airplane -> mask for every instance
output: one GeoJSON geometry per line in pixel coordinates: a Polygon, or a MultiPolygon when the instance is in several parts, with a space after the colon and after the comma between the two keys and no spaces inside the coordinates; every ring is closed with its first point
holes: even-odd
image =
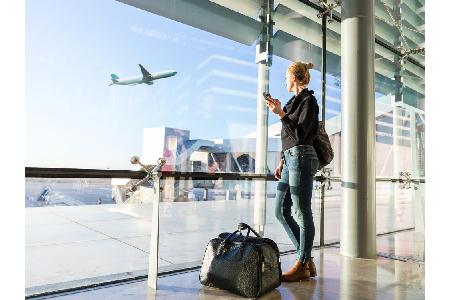
{"type": "Polygon", "coordinates": [[[115,74],[111,74],[111,78],[112,82],[109,86],[114,85],[135,85],[144,83],[148,85],[152,85],[154,80],[170,77],[176,75],[177,73],[176,71],[172,70],[151,73],[146,70],[141,64],[139,64],[142,74],[142,76],[138,76],[126,78],[121,78],[115,74]]]}

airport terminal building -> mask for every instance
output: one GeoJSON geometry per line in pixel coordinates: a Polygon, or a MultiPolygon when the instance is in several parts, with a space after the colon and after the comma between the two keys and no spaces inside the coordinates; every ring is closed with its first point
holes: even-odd
{"type": "Polygon", "coordinates": [[[232,299],[240,297],[232,292],[201,285],[199,275],[208,242],[222,233],[234,231],[240,222],[248,223],[260,235],[274,241],[279,249],[282,272],[296,261],[295,248],[276,216],[278,181],[273,174],[281,158],[283,123],[265,105],[263,93],[269,92],[284,105],[294,95],[287,91],[284,76],[292,62],[312,63],[308,88],[313,91],[319,108],[319,121],[323,123],[334,153],[334,159],[314,175],[311,209],[315,227],[312,255],[317,267],[317,276],[294,283],[283,283],[262,297],[270,299],[425,299],[425,0],[351,0],[337,1],[310,0],[137,0],[60,2],[27,0],[27,123],[26,200],[26,269],[25,294],[28,299],[232,299]],[[56,74],[71,70],[62,81],[56,74]]]}

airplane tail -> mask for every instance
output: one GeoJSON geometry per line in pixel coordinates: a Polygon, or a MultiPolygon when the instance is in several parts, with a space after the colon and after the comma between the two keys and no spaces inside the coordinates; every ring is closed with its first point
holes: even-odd
{"type": "Polygon", "coordinates": [[[117,81],[119,78],[120,77],[115,74],[111,74],[111,79],[113,82],[117,82],[117,81]]]}

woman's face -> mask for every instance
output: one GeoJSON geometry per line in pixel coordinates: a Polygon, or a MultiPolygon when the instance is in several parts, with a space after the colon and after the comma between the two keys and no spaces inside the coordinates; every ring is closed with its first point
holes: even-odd
{"type": "Polygon", "coordinates": [[[285,81],[286,87],[288,92],[293,92],[293,89],[295,81],[295,76],[293,75],[288,71],[286,71],[285,77],[285,81]]]}

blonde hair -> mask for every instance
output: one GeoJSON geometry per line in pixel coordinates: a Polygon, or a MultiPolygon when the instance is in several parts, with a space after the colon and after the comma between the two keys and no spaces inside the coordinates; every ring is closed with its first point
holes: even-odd
{"type": "Polygon", "coordinates": [[[300,62],[295,62],[290,65],[288,69],[289,73],[295,76],[300,82],[300,84],[305,86],[309,84],[310,80],[310,76],[309,69],[311,69],[315,66],[311,63],[303,63],[299,61],[300,62]]]}

